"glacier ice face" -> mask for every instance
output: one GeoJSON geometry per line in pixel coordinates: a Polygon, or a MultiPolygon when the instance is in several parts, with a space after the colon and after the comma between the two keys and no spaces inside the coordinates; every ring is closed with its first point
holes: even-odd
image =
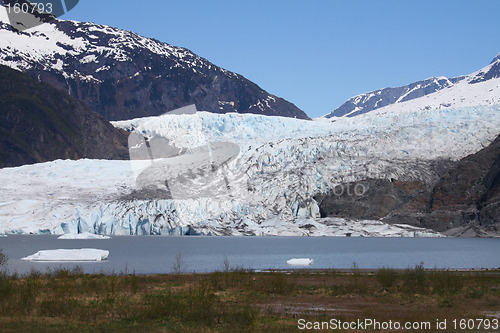
{"type": "Polygon", "coordinates": [[[109,161],[99,160],[57,161],[0,170],[0,233],[24,232],[79,233],[85,232],[116,235],[171,234],[256,235],[392,235],[419,236],[429,231],[397,226],[389,226],[378,221],[348,221],[341,219],[321,219],[314,195],[334,189],[337,185],[369,178],[381,178],[422,181],[431,184],[438,176],[431,166],[435,160],[457,160],[486,146],[498,135],[500,126],[500,105],[431,109],[403,109],[396,112],[378,111],[352,118],[343,118],[334,122],[312,121],[244,114],[215,114],[204,112],[187,115],[169,115],[114,122],[116,126],[138,134],[149,140],[162,139],[180,155],[167,158],[138,161],[109,161]],[[239,148],[229,159],[224,159],[224,166],[197,172],[196,168],[172,162],[181,157],[189,160],[190,153],[203,151],[208,142],[215,145],[228,142],[239,148]],[[166,180],[174,191],[168,196],[158,190],[166,180]],[[142,173],[155,162],[160,166],[152,172],[142,173]],[[196,177],[186,177],[193,172],[196,177]]]}

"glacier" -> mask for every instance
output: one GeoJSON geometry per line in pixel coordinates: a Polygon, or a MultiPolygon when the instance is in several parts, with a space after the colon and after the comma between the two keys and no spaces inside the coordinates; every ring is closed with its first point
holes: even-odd
{"type": "Polygon", "coordinates": [[[113,125],[145,138],[150,144],[160,138],[176,151],[176,156],[151,160],[112,161],[102,160],[61,160],[13,168],[0,169],[0,233],[27,233],[76,234],[86,232],[105,235],[178,235],[193,234],[217,235],[392,236],[414,237],[440,235],[434,232],[404,225],[389,225],[379,221],[359,221],[336,218],[321,218],[314,195],[335,189],[337,185],[368,179],[418,180],[431,184],[439,177],[432,166],[436,160],[456,161],[489,145],[500,132],[500,104],[456,107],[422,108],[413,100],[395,106],[397,110],[384,108],[352,118],[312,121],[247,114],[198,112],[194,114],[167,115],[114,122],[113,125]],[[232,156],[219,165],[208,168],[196,165],[196,154],[207,154],[206,147],[219,147],[224,142],[239,147],[232,156]],[[183,160],[181,164],[170,162],[183,160]]]}

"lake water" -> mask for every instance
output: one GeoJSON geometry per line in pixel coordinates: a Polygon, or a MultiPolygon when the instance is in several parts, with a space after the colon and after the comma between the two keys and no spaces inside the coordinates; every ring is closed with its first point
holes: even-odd
{"type": "Polygon", "coordinates": [[[341,237],[254,237],[142,236],[115,236],[108,240],[58,240],[57,236],[45,235],[11,235],[0,238],[0,249],[9,257],[8,268],[10,272],[25,273],[33,269],[44,272],[49,268],[80,266],[88,273],[132,273],[141,274],[173,272],[176,258],[180,252],[183,272],[207,272],[223,270],[225,258],[231,266],[259,270],[297,268],[286,265],[286,261],[291,258],[314,258],[314,265],[307,267],[317,269],[326,268],[349,269],[355,261],[359,268],[378,268],[382,267],[401,268],[413,267],[423,261],[425,268],[500,268],[500,239],[428,238],[363,238],[341,237]],[[100,262],[56,263],[22,261],[21,258],[35,253],[41,249],[97,248],[111,251],[108,260],[100,262]]]}

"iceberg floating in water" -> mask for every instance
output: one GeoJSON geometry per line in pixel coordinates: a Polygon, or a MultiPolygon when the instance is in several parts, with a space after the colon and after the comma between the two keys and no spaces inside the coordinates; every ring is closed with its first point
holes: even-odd
{"type": "Polygon", "coordinates": [[[314,264],[314,260],[313,259],[305,258],[294,258],[287,260],[287,262],[288,265],[301,266],[306,266],[314,264]]]}
{"type": "Polygon", "coordinates": [[[85,233],[74,234],[70,233],[59,236],[58,239],[109,239],[112,237],[101,235],[94,234],[87,232],[83,232],[85,233]]]}
{"type": "Polygon", "coordinates": [[[67,249],[45,250],[39,251],[32,255],[22,258],[22,260],[37,261],[96,261],[107,260],[110,251],[105,250],[86,248],[81,249],[67,249]]]}

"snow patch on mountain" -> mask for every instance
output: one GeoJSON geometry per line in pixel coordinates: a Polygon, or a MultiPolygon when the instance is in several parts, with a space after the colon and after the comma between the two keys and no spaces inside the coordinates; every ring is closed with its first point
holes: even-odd
{"type": "MultiPolygon", "coordinates": [[[[108,26],[91,23],[72,21],[64,21],[56,19],[52,22],[40,25],[22,32],[12,33],[7,27],[8,18],[3,6],[0,10],[0,19],[3,29],[0,29],[0,43],[3,55],[0,59],[0,63],[19,70],[23,71],[39,64],[43,65],[43,70],[50,71],[55,69],[67,75],[62,65],[59,61],[61,55],[71,55],[79,58],[82,64],[90,64],[103,57],[120,62],[124,62],[132,60],[129,55],[131,50],[135,48],[144,48],[156,54],[177,59],[181,67],[186,68],[207,66],[207,62],[186,49],[174,46],[152,39],[143,37],[132,32],[108,26]],[[72,33],[65,32],[61,28],[64,24],[72,33]],[[107,42],[103,44],[103,37],[107,42]]],[[[102,66],[100,71],[106,70],[106,66],[102,66]]]]}

